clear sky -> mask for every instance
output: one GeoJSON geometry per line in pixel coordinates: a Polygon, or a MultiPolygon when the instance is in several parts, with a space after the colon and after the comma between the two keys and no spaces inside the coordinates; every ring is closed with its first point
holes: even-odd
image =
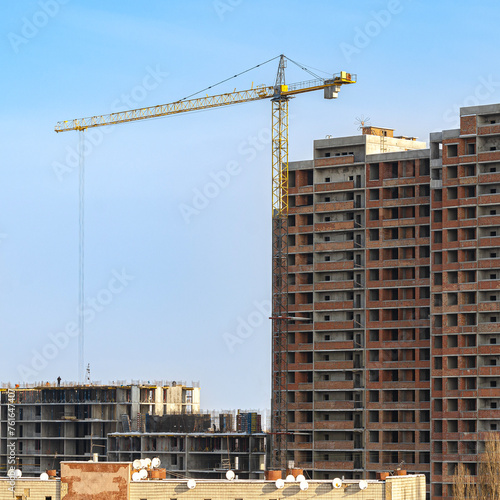
{"type": "MultiPolygon", "coordinates": [[[[2,342],[0,381],[77,380],[78,360],[74,326],[78,297],[78,179],[76,155],[78,132],[54,133],[55,122],[174,101],[283,53],[299,62],[326,72],[350,71],[358,75],[358,84],[342,88],[338,101],[325,101],[321,92],[302,95],[290,102],[290,160],[311,159],[313,139],[358,134],[355,117],[369,116],[373,125],[395,128],[396,134],[413,135],[427,142],[429,132],[456,127],[459,106],[500,102],[500,84],[498,23],[500,6],[497,1],[430,0],[330,1],[197,0],[191,1],[3,0],[0,21],[0,53],[2,68],[0,83],[0,326],[2,342]]],[[[203,408],[269,408],[270,384],[271,195],[270,102],[265,101],[113,127],[86,134],[86,266],[85,363],[90,363],[92,379],[103,382],[123,379],[200,381],[203,408]]],[[[275,61],[218,88],[221,92],[274,82],[277,65],[275,61]]],[[[310,76],[289,65],[288,81],[308,80],[310,76]]]]}

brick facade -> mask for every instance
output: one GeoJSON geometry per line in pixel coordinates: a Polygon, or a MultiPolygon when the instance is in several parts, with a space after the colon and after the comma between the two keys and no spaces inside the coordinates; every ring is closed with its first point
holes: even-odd
{"type": "Polygon", "coordinates": [[[430,134],[430,148],[413,140],[378,134],[315,141],[313,160],[290,163],[289,270],[289,313],[309,320],[289,324],[288,361],[288,425],[293,434],[288,445],[288,458],[315,478],[374,478],[377,471],[390,470],[403,462],[405,470],[425,474],[432,485],[429,491],[431,498],[451,498],[452,475],[457,462],[464,461],[474,474],[487,432],[496,431],[500,414],[500,215],[500,105],[461,109],[461,128],[430,134]]]}

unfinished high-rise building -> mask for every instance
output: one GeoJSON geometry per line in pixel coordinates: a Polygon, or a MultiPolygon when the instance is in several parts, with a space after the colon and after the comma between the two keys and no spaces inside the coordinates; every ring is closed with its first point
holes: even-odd
{"type": "Polygon", "coordinates": [[[193,385],[160,382],[156,383],[140,382],[128,383],[120,382],[108,384],[50,384],[8,388],[0,388],[0,470],[6,471],[9,459],[14,458],[16,466],[26,475],[38,474],[48,469],[58,469],[61,461],[89,459],[97,452],[105,461],[107,458],[107,435],[116,432],[142,432],[145,428],[146,415],[187,414],[200,413],[200,388],[193,385]],[[15,454],[9,453],[13,442],[15,454]]]}
{"type": "Polygon", "coordinates": [[[500,105],[461,108],[461,128],[430,135],[430,148],[411,137],[394,137],[392,129],[363,127],[363,135],[315,140],[313,159],[289,163],[288,276],[289,316],[309,319],[288,323],[288,458],[315,478],[375,478],[376,472],[399,467],[428,476],[432,498],[451,497],[452,478],[457,462],[464,461],[474,474],[487,431],[495,431],[500,414],[500,344],[500,279],[500,105]]]}
{"type": "Polygon", "coordinates": [[[430,135],[431,159],[432,216],[431,229],[432,283],[431,287],[432,335],[432,408],[431,449],[433,496],[452,497],[452,476],[458,463],[462,462],[473,476],[477,471],[478,457],[484,450],[484,441],[489,433],[500,430],[500,104],[461,108],[460,128],[430,135]]]}

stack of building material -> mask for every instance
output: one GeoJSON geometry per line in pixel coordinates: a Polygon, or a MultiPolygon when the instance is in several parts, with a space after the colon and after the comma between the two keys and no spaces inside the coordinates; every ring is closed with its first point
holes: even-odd
{"type": "Polygon", "coordinates": [[[237,428],[238,432],[255,433],[262,433],[261,420],[261,415],[255,412],[250,412],[248,413],[238,413],[237,418],[237,428]]]}
{"type": "Polygon", "coordinates": [[[225,414],[221,413],[220,415],[219,413],[219,431],[222,432],[234,432],[233,415],[229,413],[225,414]]]}

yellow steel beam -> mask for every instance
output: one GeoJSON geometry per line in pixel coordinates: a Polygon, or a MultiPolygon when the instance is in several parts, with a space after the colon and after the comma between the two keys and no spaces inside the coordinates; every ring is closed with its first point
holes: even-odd
{"type": "Polygon", "coordinates": [[[280,96],[292,96],[298,94],[351,83],[355,83],[355,76],[345,72],[342,72],[328,80],[313,80],[295,83],[290,85],[283,85],[278,88],[270,86],[259,86],[254,89],[245,90],[188,100],[179,101],[162,105],[148,107],[114,113],[58,122],[55,128],[55,132],[71,131],[123,123],[171,115],[186,112],[206,109],[247,102],[280,96]]]}
{"type": "Polygon", "coordinates": [[[272,156],[272,191],[273,217],[280,217],[284,214],[288,214],[288,98],[280,98],[272,101],[272,143],[273,147],[272,156]]]}
{"type": "Polygon", "coordinates": [[[341,72],[338,74],[333,76],[333,78],[324,80],[320,79],[312,80],[286,85],[282,87],[281,94],[285,96],[292,96],[297,94],[319,90],[334,86],[340,86],[346,84],[356,83],[357,75],[345,72],[341,72]]]}
{"type": "Polygon", "coordinates": [[[55,128],[56,132],[76,130],[83,130],[88,128],[111,125],[176,114],[184,112],[193,111],[258,100],[274,96],[274,88],[261,86],[254,89],[229,93],[183,101],[126,111],[66,121],[58,122],[55,128]]]}

